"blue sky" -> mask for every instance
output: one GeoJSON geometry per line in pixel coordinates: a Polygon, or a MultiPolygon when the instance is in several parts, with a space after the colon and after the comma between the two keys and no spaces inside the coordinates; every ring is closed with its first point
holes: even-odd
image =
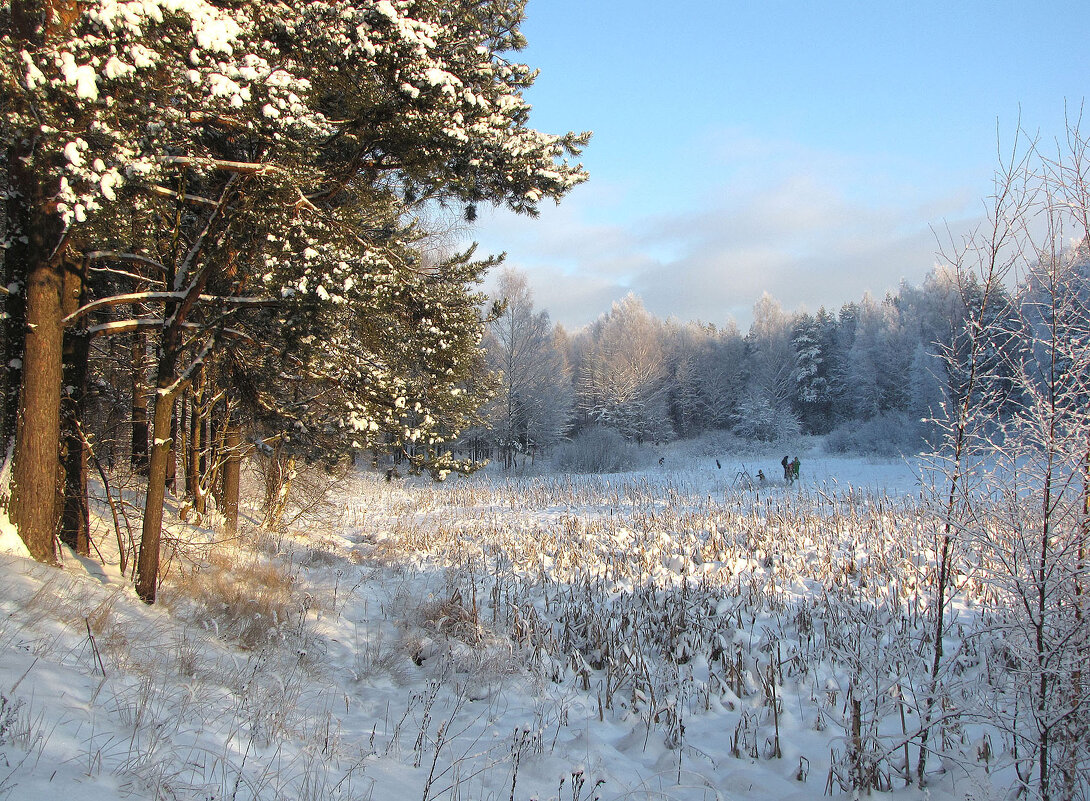
{"type": "Polygon", "coordinates": [[[789,309],[835,307],[868,291],[880,296],[904,279],[917,284],[936,263],[936,228],[967,231],[990,189],[999,139],[1008,142],[1019,124],[1049,140],[1063,134],[1065,109],[1075,117],[1088,90],[1090,17],[1084,2],[743,2],[619,0],[530,0],[523,30],[530,44],[519,56],[542,73],[530,94],[533,126],[545,131],[592,130],[596,133],[583,158],[592,179],[535,221],[485,209],[470,236],[487,252],[507,251],[509,265],[527,273],[537,304],[570,329],[590,322],[631,290],[658,316],[725,324],[730,318],[747,328],[752,305],[766,289],[789,309]]]}

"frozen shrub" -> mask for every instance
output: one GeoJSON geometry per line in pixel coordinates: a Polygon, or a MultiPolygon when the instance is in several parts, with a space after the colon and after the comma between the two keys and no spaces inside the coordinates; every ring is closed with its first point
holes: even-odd
{"type": "Polygon", "coordinates": [[[276,565],[255,558],[241,559],[237,555],[214,554],[206,564],[198,566],[168,587],[163,600],[168,605],[176,608],[185,602],[195,607],[191,614],[226,640],[234,642],[244,649],[258,648],[279,638],[303,608],[304,600],[296,597],[294,578],[276,565]]]}
{"type": "Polygon", "coordinates": [[[562,445],[556,449],[555,462],[558,469],[569,472],[593,474],[621,472],[635,468],[638,462],[639,449],[626,442],[620,432],[610,428],[595,427],[584,431],[571,441],[562,445]]]}
{"type": "Polygon", "coordinates": [[[860,423],[855,421],[842,425],[829,434],[825,441],[825,449],[830,452],[890,457],[918,453],[925,443],[921,424],[907,413],[887,412],[860,423]]]}
{"type": "Polygon", "coordinates": [[[797,416],[787,406],[775,404],[768,399],[754,394],[748,394],[740,403],[737,410],[732,416],[731,432],[742,438],[767,442],[797,438],[801,432],[801,425],[797,416]]]}
{"type": "Polygon", "coordinates": [[[12,701],[2,694],[0,694],[0,745],[4,745],[9,739],[9,733],[14,730],[17,722],[19,711],[22,705],[22,700],[12,701]]]}

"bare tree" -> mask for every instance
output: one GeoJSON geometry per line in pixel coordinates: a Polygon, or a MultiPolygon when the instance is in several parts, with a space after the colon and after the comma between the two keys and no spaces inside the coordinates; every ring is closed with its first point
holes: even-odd
{"type": "Polygon", "coordinates": [[[564,355],[554,342],[553,329],[546,311],[535,311],[531,292],[524,275],[506,268],[500,275],[494,299],[504,310],[490,323],[484,343],[489,367],[500,374],[500,386],[487,414],[491,427],[491,436],[500,449],[506,467],[513,467],[516,453],[534,453],[538,447],[547,447],[559,441],[571,420],[573,399],[570,372],[564,355]]]}
{"type": "Polygon", "coordinates": [[[1085,797],[1090,781],[1090,752],[1084,739],[1088,722],[1084,675],[1090,642],[1085,612],[1088,444],[1090,440],[1090,277],[1086,142],[1075,125],[1054,157],[1033,143],[1009,158],[999,178],[988,229],[959,253],[955,264],[967,303],[967,326],[945,350],[949,387],[945,458],[947,487],[941,509],[930,681],[923,704],[918,779],[923,782],[931,727],[945,675],[943,646],[949,602],[960,590],[954,579],[960,550],[968,547],[976,557],[976,577],[987,587],[991,658],[1005,665],[982,712],[1007,736],[1021,791],[1043,799],[1085,797]],[[1003,302],[1002,282],[1018,280],[1012,304],[1003,302]]]}
{"type": "Polygon", "coordinates": [[[586,335],[588,341],[583,351],[577,379],[579,403],[594,422],[618,429],[626,438],[639,442],[668,440],[673,434],[669,418],[669,366],[662,323],[646,311],[640,299],[630,293],[598,320],[586,335]]]}
{"type": "Polygon", "coordinates": [[[958,289],[957,297],[963,307],[956,313],[966,324],[951,326],[949,341],[937,343],[947,372],[946,398],[936,422],[943,438],[933,458],[936,471],[945,480],[933,486],[930,500],[937,511],[936,551],[938,558],[930,602],[933,619],[929,633],[930,665],[920,711],[921,732],[916,774],[921,787],[925,782],[932,727],[945,676],[944,648],[948,610],[958,590],[953,577],[962,567],[960,560],[968,526],[980,501],[980,486],[975,483],[988,449],[987,432],[994,419],[996,405],[985,398],[988,385],[986,367],[993,322],[1001,317],[993,307],[1003,299],[1002,287],[1023,260],[1025,221],[1032,208],[1029,155],[1016,140],[1012,154],[1002,162],[995,181],[995,190],[986,207],[986,222],[960,242],[952,242],[941,254],[958,289]]]}

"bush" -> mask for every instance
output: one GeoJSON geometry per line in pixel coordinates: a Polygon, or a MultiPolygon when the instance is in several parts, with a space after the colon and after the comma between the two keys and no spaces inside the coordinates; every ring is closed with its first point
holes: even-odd
{"type": "Polygon", "coordinates": [[[797,416],[788,407],[774,404],[767,399],[754,394],[748,394],[740,403],[737,410],[732,416],[732,432],[741,438],[770,442],[797,438],[801,432],[801,424],[797,416]]]}
{"type": "Polygon", "coordinates": [[[726,430],[707,432],[681,446],[685,453],[695,457],[727,458],[746,457],[765,457],[774,452],[791,453],[807,453],[820,444],[821,439],[807,435],[787,436],[777,437],[769,441],[747,438],[726,430]]]}
{"type": "Polygon", "coordinates": [[[568,472],[593,474],[622,472],[633,469],[638,466],[641,449],[625,441],[621,433],[614,429],[601,427],[595,427],[584,431],[571,441],[563,444],[556,449],[554,460],[557,469],[568,472]]]}
{"type": "Polygon", "coordinates": [[[307,600],[295,596],[295,578],[274,563],[253,557],[246,559],[239,553],[213,553],[207,561],[167,585],[163,601],[176,609],[187,602],[195,607],[189,614],[216,632],[222,639],[235,643],[244,649],[257,649],[281,638],[285,631],[298,620],[301,611],[305,617],[307,600]]]}
{"type": "Polygon", "coordinates": [[[829,452],[889,457],[918,453],[925,444],[923,426],[910,415],[900,412],[886,412],[863,422],[853,421],[843,424],[828,435],[825,440],[825,450],[829,452]]]}

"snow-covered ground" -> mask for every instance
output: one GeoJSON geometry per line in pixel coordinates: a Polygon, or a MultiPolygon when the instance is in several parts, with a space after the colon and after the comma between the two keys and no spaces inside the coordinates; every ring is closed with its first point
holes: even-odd
{"type": "MultiPolygon", "coordinates": [[[[913,463],[802,455],[802,481],[789,489],[778,479],[780,454],[743,458],[668,449],[652,470],[600,478],[548,474],[510,478],[492,471],[438,485],[359,472],[338,493],[339,524],[272,534],[245,527],[242,543],[216,543],[212,530],[180,529],[167,538],[163,561],[171,567],[156,607],[142,605],[116,569],[67,555],[63,571],[31,562],[8,527],[1,530],[0,580],[0,799],[564,799],[808,799],[849,793],[852,696],[864,699],[859,743],[876,753],[915,725],[911,683],[921,680],[909,653],[894,653],[924,628],[926,602],[912,579],[925,569],[931,538],[910,511],[921,481],[913,463]],[[738,472],[774,477],[755,489],[739,489],[738,472]],[[900,672],[885,669],[882,660],[904,659],[900,672]]],[[[1003,769],[985,773],[1002,742],[981,750],[983,729],[949,726],[925,788],[905,787],[902,752],[873,757],[880,798],[949,799],[1002,797],[1011,781],[1003,769]]],[[[109,552],[104,528],[95,540],[109,552]]]]}

